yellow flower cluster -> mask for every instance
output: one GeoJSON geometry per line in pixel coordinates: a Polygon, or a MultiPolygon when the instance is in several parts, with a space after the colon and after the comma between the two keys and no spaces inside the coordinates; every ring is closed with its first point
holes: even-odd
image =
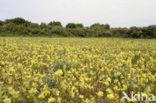
{"type": "Polygon", "coordinates": [[[131,91],[138,92],[147,93],[153,93],[155,96],[156,90],[155,88],[156,84],[156,39],[132,39],[110,38],[44,38],[38,37],[34,38],[26,37],[0,37],[0,103],[121,103],[126,101],[121,101],[122,96],[122,92],[130,93],[131,91]]]}

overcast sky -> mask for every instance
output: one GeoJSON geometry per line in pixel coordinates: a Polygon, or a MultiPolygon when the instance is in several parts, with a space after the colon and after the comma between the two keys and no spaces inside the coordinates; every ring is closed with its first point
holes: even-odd
{"type": "Polygon", "coordinates": [[[30,21],[39,23],[44,22],[49,23],[47,22],[54,21],[61,21],[63,25],[64,25],[70,22],[81,23],[82,23],[87,26],[97,22],[104,24],[108,23],[112,26],[114,27],[121,26],[119,27],[139,26],[144,26],[149,25],[156,24],[156,0],[0,0],[0,20],[4,20],[8,18],[21,17],[22,17],[30,21]]]}

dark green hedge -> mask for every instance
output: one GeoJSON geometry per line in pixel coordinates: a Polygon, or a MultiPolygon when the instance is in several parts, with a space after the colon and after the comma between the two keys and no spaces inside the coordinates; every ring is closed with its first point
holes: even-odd
{"type": "Polygon", "coordinates": [[[65,26],[67,27],[63,27],[60,21],[53,21],[47,24],[46,23],[36,24],[38,23],[33,23],[22,18],[15,18],[13,19],[6,19],[5,21],[1,21],[0,19],[0,35],[3,36],[10,36],[9,34],[13,34],[11,36],[50,36],[69,37],[67,36],[82,37],[121,37],[140,38],[156,38],[156,25],[152,25],[145,27],[139,27],[121,28],[111,28],[109,24],[102,24],[96,23],[92,25],[89,27],[84,27],[83,24],[70,23],[65,26]]]}

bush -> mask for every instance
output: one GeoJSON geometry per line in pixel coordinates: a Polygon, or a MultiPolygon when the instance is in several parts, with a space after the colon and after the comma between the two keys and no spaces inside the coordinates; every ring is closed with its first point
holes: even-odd
{"type": "Polygon", "coordinates": [[[131,27],[128,32],[128,37],[136,38],[143,37],[143,33],[141,28],[135,27],[131,27]]]}
{"type": "Polygon", "coordinates": [[[68,23],[66,26],[66,28],[75,29],[77,27],[75,23],[68,23]]]}
{"type": "Polygon", "coordinates": [[[67,30],[61,27],[56,26],[52,28],[51,27],[50,33],[51,35],[56,34],[59,36],[71,36],[71,33],[67,30]]]}
{"type": "Polygon", "coordinates": [[[92,28],[98,28],[108,30],[110,29],[110,25],[108,24],[104,24],[97,23],[93,24],[89,27],[92,28]]]}
{"type": "Polygon", "coordinates": [[[9,23],[4,25],[3,24],[2,32],[13,33],[15,32],[15,24],[11,23],[9,23]]]}
{"type": "Polygon", "coordinates": [[[51,22],[47,25],[52,26],[57,26],[62,27],[62,26],[61,22],[57,21],[52,21],[54,22],[51,22]]]}
{"type": "Polygon", "coordinates": [[[110,30],[110,25],[109,24],[105,24],[104,27],[104,29],[109,30],[110,30]]]}
{"type": "Polygon", "coordinates": [[[36,28],[32,29],[31,33],[34,34],[42,34],[42,31],[40,29],[36,28]]]}
{"type": "Polygon", "coordinates": [[[109,24],[103,24],[97,23],[93,24],[89,27],[84,27],[83,24],[77,23],[68,23],[64,28],[61,23],[62,22],[57,21],[53,21],[48,24],[44,23],[39,24],[30,22],[22,18],[18,17],[19,18],[9,19],[5,20],[4,22],[0,20],[0,32],[3,33],[10,33],[15,34],[13,33],[24,35],[32,35],[32,37],[34,33],[36,35],[49,36],[53,35],[58,36],[69,36],[88,37],[121,37],[140,38],[156,38],[156,25],[152,25],[145,27],[139,27],[121,28],[111,28],[109,24]]]}
{"type": "Polygon", "coordinates": [[[5,23],[6,23],[9,24],[7,23],[12,23],[16,25],[26,24],[30,24],[31,23],[22,18],[18,17],[19,18],[10,19],[6,19],[5,23]]]}
{"type": "Polygon", "coordinates": [[[115,37],[127,37],[128,29],[129,28],[111,28],[110,31],[115,37]]]}
{"type": "Polygon", "coordinates": [[[43,29],[47,28],[47,24],[42,22],[40,25],[40,28],[43,29]]]}
{"type": "Polygon", "coordinates": [[[69,32],[74,36],[85,37],[86,36],[86,32],[84,28],[77,28],[73,29],[68,29],[69,32]]]}
{"type": "Polygon", "coordinates": [[[83,24],[76,24],[76,27],[79,28],[83,28],[84,27],[83,24]]]}
{"type": "Polygon", "coordinates": [[[31,23],[30,26],[32,28],[38,28],[38,30],[40,26],[38,25],[40,24],[35,23],[31,23]]]}
{"type": "Polygon", "coordinates": [[[3,26],[4,24],[4,22],[0,20],[0,26],[3,26]]]}

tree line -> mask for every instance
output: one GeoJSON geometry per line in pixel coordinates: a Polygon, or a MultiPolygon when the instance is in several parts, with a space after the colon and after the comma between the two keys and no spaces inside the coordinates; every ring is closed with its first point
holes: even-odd
{"type": "Polygon", "coordinates": [[[111,28],[109,24],[105,24],[95,23],[88,27],[84,27],[84,25],[83,24],[69,23],[64,27],[62,26],[61,22],[57,21],[53,21],[48,23],[49,24],[43,23],[39,24],[35,23],[33,23],[22,18],[18,17],[19,18],[7,19],[4,21],[0,20],[0,35],[3,36],[15,35],[20,36],[52,36],[71,37],[121,37],[140,38],[156,38],[156,25],[152,25],[144,27],[138,27],[134,26],[129,28],[111,28]]]}

